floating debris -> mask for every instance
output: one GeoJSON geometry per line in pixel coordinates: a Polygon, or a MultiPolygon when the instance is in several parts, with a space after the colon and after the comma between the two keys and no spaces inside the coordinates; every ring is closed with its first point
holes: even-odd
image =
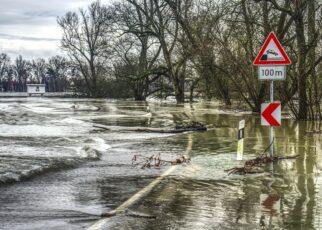
{"type": "Polygon", "coordinates": [[[156,219],[156,215],[152,215],[147,213],[134,211],[128,209],[126,210],[125,211],[125,215],[128,216],[138,218],[156,219]]]}
{"type": "Polygon", "coordinates": [[[192,121],[189,123],[181,125],[177,125],[175,126],[175,130],[179,130],[196,131],[206,131],[207,129],[207,127],[203,124],[199,122],[195,121],[192,121]]]}
{"type": "MultiPolygon", "coordinates": [[[[114,130],[119,131],[139,132],[154,133],[181,133],[195,131],[207,131],[207,127],[199,122],[195,122],[195,123],[187,125],[178,125],[173,128],[162,128],[142,127],[132,127],[120,128],[114,129],[114,130]]],[[[98,130],[96,131],[113,131],[113,126],[111,127],[104,125],[100,124],[96,124],[92,126],[98,130]]]]}
{"type": "Polygon", "coordinates": [[[225,170],[229,175],[232,174],[242,174],[240,175],[259,173],[263,173],[264,171],[261,167],[265,165],[266,164],[279,161],[280,160],[291,159],[295,159],[299,156],[298,155],[292,156],[279,157],[275,156],[271,157],[266,155],[262,155],[254,159],[249,160],[245,162],[243,167],[236,167],[229,169],[225,170]]]}
{"type": "Polygon", "coordinates": [[[168,165],[176,165],[186,163],[190,163],[190,159],[188,156],[182,155],[181,155],[177,158],[173,160],[162,160],[160,154],[153,155],[149,157],[144,156],[139,154],[137,154],[133,156],[132,161],[132,165],[136,166],[140,165],[142,169],[154,167],[155,168],[160,168],[161,166],[168,165]]]}

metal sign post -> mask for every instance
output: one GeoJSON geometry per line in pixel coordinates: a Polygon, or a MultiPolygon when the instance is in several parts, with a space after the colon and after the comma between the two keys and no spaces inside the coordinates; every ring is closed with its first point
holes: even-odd
{"type": "MultiPolygon", "coordinates": [[[[274,155],[274,127],[272,126],[270,126],[269,134],[270,150],[270,157],[273,157],[274,155]]],[[[272,79],[270,82],[270,102],[273,103],[274,101],[274,82],[272,79]]]]}
{"type": "Polygon", "coordinates": [[[291,64],[291,61],[275,34],[272,31],[268,36],[253,63],[254,66],[259,66],[259,80],[270,80],[270,103],[263,103],[261,106],[261,124],[265,126],[269,126],[269,139],[270,157],[274,157],[274,126],[281,126],[281,102],[274,102],[274,80],[284,80],[286,73],[285,66],[291,64]]]}

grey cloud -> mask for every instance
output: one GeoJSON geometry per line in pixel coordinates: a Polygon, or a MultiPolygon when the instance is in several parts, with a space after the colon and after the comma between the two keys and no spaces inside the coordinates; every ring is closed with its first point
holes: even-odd
{"type": "Polygon", "coordinates": [[[28,60],[30,60],[40,58],[44,58],[46,59],[56,55],[60,55],[64,56],[65,54],[62,52],[54,52],[50,50],[33,51],[27,50],[20,50],[18,51],[13,49],[9,49],[4,51],[13,59],[19,56],[20,55],[24,58],[28,60]]]}
{"type": "Polygon", "coordinates": [[[9,39],[14,39],[30,41],[58,41],[61,39],[49,38],[45,38],[31,37],[25,36],[11,35],[3,33],[0,33],[0,38],[9,39]]]}
{"type": "MultiPolygon", "coordinates": [[[[90,4],[93,0],[0,0],[0,39],[2,40],[2,44],[0,44],[0,52],[7,52],[12,55],[22,54],[25,56],[35,57],[36,56],[46,56],[61,52],[59,48],[59,41],[61,36],[61,32],[57,24],[57,17],[64,15],[67,11],[76,11],[81,7],[85,7],[90,4]]],[[[106,3],[111,0],[101,0],[102,3],[106,3]]]]}
{"type": "Polygon", "coordinates": [[[26,26],[37,25],[54,24],[56,23],[56,19],[58,16],[64,14],[56,11],[46,11],[38,12],[40,11],[19,12],[1,12],[1,9],[0,11],[0,22],[2,26],[5,25],[28,25],[26,26]]]}
{"type": "Polygon", "coordinates": [[[63,15],[70,10],[77,10],[77,6],[80,5],[92,2],[89,0],[84,1],[82,0],[1,0],[0,15],[0,26],[9,25],[19,25],[24,24],[27,26],[42,24],[56,24],[56,18],[63,15]]]}

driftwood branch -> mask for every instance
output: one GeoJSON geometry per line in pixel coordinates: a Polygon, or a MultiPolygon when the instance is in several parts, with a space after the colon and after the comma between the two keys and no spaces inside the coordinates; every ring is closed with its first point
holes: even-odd
{"type": "Polygon", "coordinates": [[[137,166],[141,166],[141,169],[150,168],[154,167],[155,168],[160,168],[161,166],[168,165],[176,165],[186,163],[190,163],[190,159],[188,156],[182,155],[181,155],[177,158],[173,160],[167,160],[161,159],[161,155],[159,154],[157,154],[150,156],[149,157],[138,154],[137,154],[133,156],[132,161],[132,165],[137,166]]]}
{"type": "Polygon", "coordinates": [[[242,174],[242,175],[246,174],[261,173],[265,171],[259,167],[261,167],[266,164],[279,161],[280,160],[291,159],[295,159],[299,156],[298,155],[292,156],[279,157],[275,156],[271,157],[263,154],[262,155],[254,159],[249,160],[245,162],[243,167],[236,167],[229,169],[225,170],[229,175],[232,174],[242,174]]]}
{"type": "MultiPolygon", "coordinates": [[[[207,127],[201,123],[197,122],[192,122],[186,125],[178,125],[173,128],[159,128],[139,127],[132,127],[120,128],[117,130],[122,131],[143,132],[152,133],[180,133],[192,131],[207,131],[207,127]]],[[[92,127],[108,131],[112,130],[111,129],[111,127],[99,124],[96,124],[92,127]]]]}

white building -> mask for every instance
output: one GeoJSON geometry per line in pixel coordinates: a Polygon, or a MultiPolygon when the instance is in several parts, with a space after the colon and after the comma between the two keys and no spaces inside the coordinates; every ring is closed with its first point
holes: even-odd
{"type": "Polygon", "coordinates": [[[41,96],[45,94],[46,90],[45,84],[27,84],[27,92],[29,96],[34,95],[41,95],[41,96]]]}

